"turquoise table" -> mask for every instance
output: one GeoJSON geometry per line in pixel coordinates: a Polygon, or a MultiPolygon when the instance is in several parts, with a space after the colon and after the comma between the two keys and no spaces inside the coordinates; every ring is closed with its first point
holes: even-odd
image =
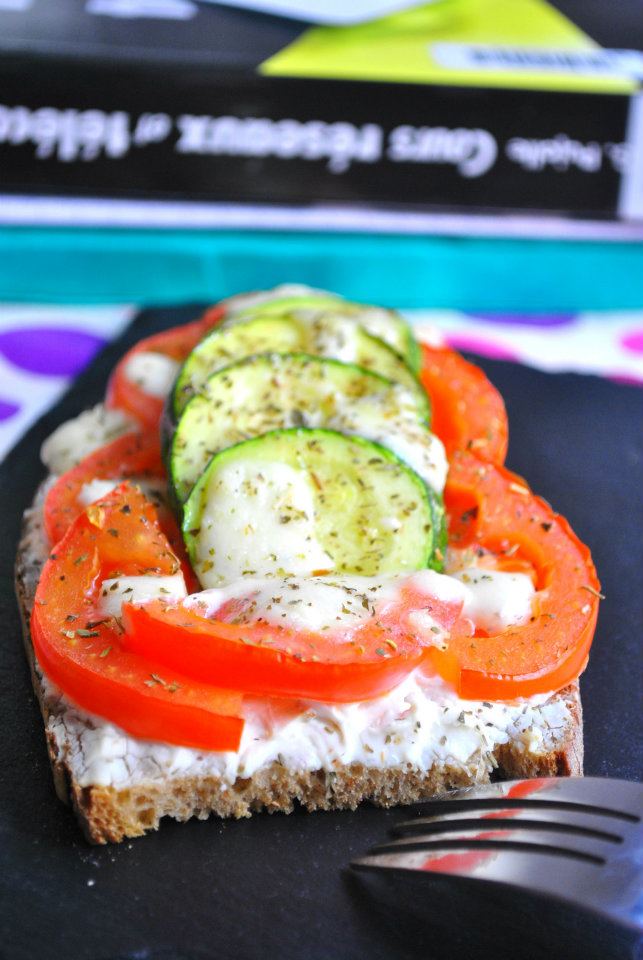
{"type": "Polygon", "coordinates": [[[212,300],[241,290],[266,287],[285,281],[296,281],[339,291],[350,298],[393,304],[399,307],[432,307],[495,311],[565,311],[643,308],[643,243],[501,239],[304,232],[131,230],[115,229],[4,228],[0,230],[0,300],[58,303],[162,303],[212,300]]]}

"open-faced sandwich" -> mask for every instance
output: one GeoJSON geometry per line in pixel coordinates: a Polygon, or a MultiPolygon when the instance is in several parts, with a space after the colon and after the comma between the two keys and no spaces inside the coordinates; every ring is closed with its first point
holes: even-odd
{"type": "Polygon", "coordinates": [[[443,791],[494,778],[582,773],[582,724],[578,685],[596,624],[599,586],[589,553],[562,517],[502,465],[508,441],[504,402],[480,370],[446,347],[419,345],[400,314],[298,286],[230,298],[195,322],[151,336],[131,349],[113,371],[105,403],[57,429],[41,451],[50,473],[27,514],[16,577],[34,684],[42,706],[55,781],[60,798],[70,799],[88,838],[95,842],[118,841],[158,826],[160,817],[246,816],[261,809],[289,812],[296,800],[311,810],[352,807],[365,799],[386,806],[417,801],[443,791]]]}

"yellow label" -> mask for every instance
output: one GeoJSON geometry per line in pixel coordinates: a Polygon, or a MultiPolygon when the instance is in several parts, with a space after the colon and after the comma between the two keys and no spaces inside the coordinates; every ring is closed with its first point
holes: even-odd
{"type": "Polygon", "coordinates": [[[352,26],[311,28],[258,68],[265,75],[491,87],[523,88],[548,90],[629,93],[637,88],[636,82],[599,66],[592,67],[591,58],[573,55],[601,51],[600,47],[563,15],[543,0],[439,0],[372,22],[352,26]],[[565,52],[571,54],[566,63],[565,52]]]}

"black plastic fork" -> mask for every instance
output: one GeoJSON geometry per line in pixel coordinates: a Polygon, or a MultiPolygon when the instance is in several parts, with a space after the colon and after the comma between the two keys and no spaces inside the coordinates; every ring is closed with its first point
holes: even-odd
{"type": "Polygon", "coordinates": [[[354,870],[418,872],[507,885],[559,899],[591,911],[638,931],[643,930],[643,784],[621,780],[594,778],[543,778],[505,782],[462,790],[426,803],[419,817],[402,822],[392,830],[400,838],[375,846],[366,856],[350,863],[354,870]]]}

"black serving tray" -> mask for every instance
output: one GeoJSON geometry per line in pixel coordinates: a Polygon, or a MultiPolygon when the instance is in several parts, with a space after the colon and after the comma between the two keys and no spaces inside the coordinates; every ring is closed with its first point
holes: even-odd
{"type": "MultiPolygon", "coordinates": [[[[502,890],[465,889],[433,878],[422,884],[403,879],[363,880],[345,869],[348,862],[384,837],[401,813],[365,806],[354,812],[256,816],[245,821],[164,822],[158,833],[116,846],[90,847],[83,839],[71,813],[55,798],[37,705],[30,684],[13,590],[13,564],[21,516],[43,474],[37,455],[41,441],[60,423],[101,398],[109,372],[126,347],[136,339],[196,315],[196,308],[148,310],[85,371],[61,401],[37,423],[0,466],[0,616],[0,957],[4,960],[255,960],[422,958],[595,958],[641,956],[640,948],[612,928],[545,902],[505,896],[502,890]]],[[[544,374],[515,364],[479,361],[506,398],[511,428],[509,466],[528,478],[533,488],[569,518],[577,533],[591,546],[606,594],[590,664],[582,680],[587,774],[638,779],[642,773],[641,697],[643,614],[643,391],[590,376],[544,374]]]]}

